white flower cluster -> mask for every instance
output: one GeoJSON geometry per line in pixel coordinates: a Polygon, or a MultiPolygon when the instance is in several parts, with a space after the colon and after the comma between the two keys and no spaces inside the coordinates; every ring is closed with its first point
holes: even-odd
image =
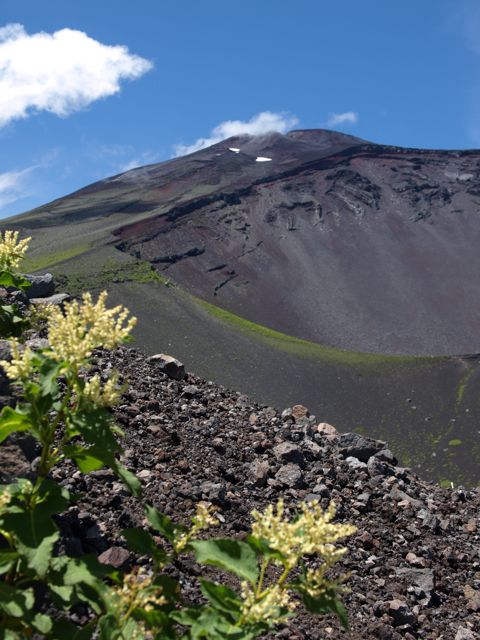
{"type": "Polygon", "coordinates": [[[245,622],[251,624],[265,623],[267,624],[273,621],[279,622],[288,612],[295,610],[296,604],[291,598],[287,590],[281,586],[277,585],[273,585],[265,590],[260,599],[255,593],[247,582],[242,582],[242,617],[245,622]]]}
{"type": "Polygon", "coordinates": [[[0,231],[0,270],[4,271],[5,270],[9,271],[14,270],[18,267],[24,256],[28,248],[31,239],[30,237],[20,240],[19,239],[19,231],[6,230],[3,235],[0,231]]]}
{"type": "Polygon", "coordinates": [[[128,319],[129,311],[121,305],[107,310],[105,304],[108,292],[103,291],[95,304],[90,293],[83,294],[82,302],[75,301],[65,306],[65,313],[58,307],[52,308],[49,320],[49,330],[48,337],[53,358],[59,361],[65,361],[76,368],[85,365],[87,359],[95,348],[102,346],[107,349],[113,349],[123,342],[129,335],[137,321],[134,317],[128,319]]]}
{"type": "Polygon", "coordinates": [[[275,511],[273,506],[269,505],[263,514],[255,510],[252,514],[254,521],[252,528],[252,532],[255,537],[266,540],[271,548],[277,551],[282,555],[284,560],[278,562],[289,568],[293,568],[303,556],[317,554],[325,561],[332,564],[342,557],[346,549],[335,547],[335,543],[340,539],[352,534],[357,530],[354,526],[347,524],[337,524],[332,522],[335,515],[335,507],[332,502],[325,512],[315,500],[307,504],[303,502],[300,506],[301,514],[293,521],[284,518],[284,505],[283,500],[279,500],[275,511]]]}

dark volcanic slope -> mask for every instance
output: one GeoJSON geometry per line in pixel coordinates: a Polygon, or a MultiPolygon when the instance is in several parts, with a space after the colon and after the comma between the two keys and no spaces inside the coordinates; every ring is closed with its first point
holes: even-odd
{"type": "Polygon", "coordinates": [[[189,156],[134,170],[96,184],[16,219],[18,225],[39,230],[68,223],[71,230],[94,224],[97,233],[101,224],[115,235],[118,248],[149,261],[189,291],[249,319],[292,335],[352,350],[386,353],[425,354],[454,354],[480,351],[480,253],[477,248],[480,240],[480,151],[426,151],[376,145],[342,134],[318,130],[233,138],[189,156]]]}

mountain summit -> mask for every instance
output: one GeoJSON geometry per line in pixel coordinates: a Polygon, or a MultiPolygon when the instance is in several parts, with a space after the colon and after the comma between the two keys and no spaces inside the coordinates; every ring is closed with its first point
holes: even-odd
{"type": "Polygon", "coordinates": [[[101,229],[113,234],[110,238],[118,248],[154,265],[156,269],[194,294],[250,320],[297,337],[357,351],[397,354],[454,354],[480,351],[480,297],[479,293],[480,253],[480,152],[423,150],[378,145],[341,133],[322,130],[302,130],[289,133],[234,137],[182,158],[140,168],[97,183],[16,219],[18,224],[40,228],[70,224],[96,241],[101,229]]]}

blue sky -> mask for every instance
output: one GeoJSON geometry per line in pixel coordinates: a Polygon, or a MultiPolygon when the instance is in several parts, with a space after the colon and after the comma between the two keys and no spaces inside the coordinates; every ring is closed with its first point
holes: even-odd
{"type": "Polygon", "coordinates": [[[1,0],[0,11],[0,218],[19,213],[133,166],[161,161],[237,131],[257,133],[270,129],[331,127],[377,142],[407,146],[441,148],[480,148],[480,4],[475,0],[336,0],[140,0],[132,1],[1,0]]]}

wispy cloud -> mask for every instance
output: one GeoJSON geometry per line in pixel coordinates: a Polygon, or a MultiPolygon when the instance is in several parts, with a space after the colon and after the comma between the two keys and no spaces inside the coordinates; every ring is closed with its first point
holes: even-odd
{"type": "Polygon", "coordinates": [[[29,195],[28,182],[28,178],[32,172],[37,167],[29,167],[19,171],[11,171],[0,174],[0,209],[8,205],[29,195]]]}
{"type": "Polygon", "coordinates": [[[143,166],[154,163],[160,161],[160,155],[156,153],[148,152],[144,152],[139,155],[135,156],[118,167],[120,173],[122,173],[138,167],[143,166]]]}
{"type": "Polygon", "coordinates": [[[218,125],[210,132],[209,136],[197,139],[193,144],[189,145],[180,144],[175,146],[175,156],[181,156],[189,154],[212,145],[230,137],[241,135],[260,135],[274,131],[282,133],[286,132],[296,125],[299,121],[297,117],[285,112],[278,113],[266,111],[253,116],[249,121],[233,120],[228,120],[223,122],[218,125]]]}
{"type": "Polygon", "coordinates": [[[15,119],[24,118],[38,111],[47,111],[63,117],[87,106],[94,101],[119,92],[121,81],[138,78],[152,68],[152,62],[130,53],[127,47],[103,45],[83,32],[66,28],[50,34],[41,32],[29,35],[21,24],[10,24],[0,29],[0,128],[15,119]]]}
{"type": "Polygon", "coordinates": [[[359,116],[357,112],[349,111],[348,112],[338,113],[330,113],[327,122],[327,126],[332,127],[348,124],[355,124],[359,121],[359,116]]]}

